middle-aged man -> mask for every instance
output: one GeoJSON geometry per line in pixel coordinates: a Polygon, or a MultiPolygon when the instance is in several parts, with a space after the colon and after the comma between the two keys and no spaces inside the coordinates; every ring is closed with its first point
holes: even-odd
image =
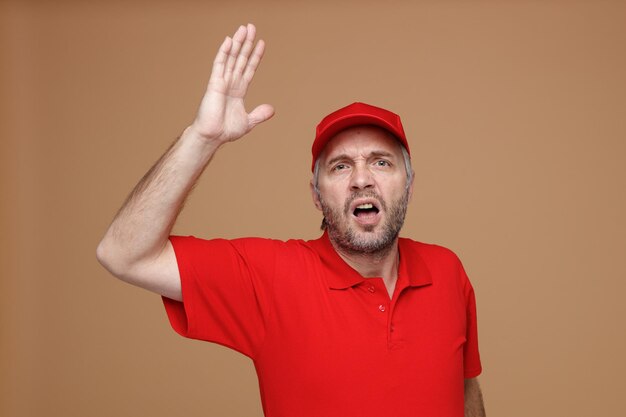
{"type": "Polygon", "coordinates": [[[116,277],[162,295],[172,327],[182,335],[225,345],[250,357],[256,368],[266,417],[436,417],[485,416],[477,377],[480,373],[474,292],[458,258],[445,248],[398,237],[414,184],[408,143],[398,116],[383,109],[356,102],[327,116],[319,123],[313,145],[311,190],[315,206],[324,214],[322,237],[313,241],[248,238],[229,240],[170,236],[171,230],[188,194],[220,145],[238,139],[273,115],[273,107],[263,104],[247,114],[243,101],[264,51],[263,40],[255,44],[255,26],[246,25],[224,40],[215,59],[210,80],[195,120],[132,191],[100,243],[97,253],[99,261],[116,277]]]}

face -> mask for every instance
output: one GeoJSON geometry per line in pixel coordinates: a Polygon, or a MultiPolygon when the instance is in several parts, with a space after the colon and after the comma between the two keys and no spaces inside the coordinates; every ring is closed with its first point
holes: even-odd
{"type": "Polygon", "coordinates": [[[396,240],[404,221],[408,202],[412,192],[412,181],[408,184],[407,173],[400,144],[385,130],[371,126],[359,126],[342,131],[327,144],[319,158],[318,187],[317,192],[312,182],[312,192],[315,205],[325,216],[327,229],[330,238],[339,250],[349,253],[371,254],[384,252],[392,247],[396,240]]]}

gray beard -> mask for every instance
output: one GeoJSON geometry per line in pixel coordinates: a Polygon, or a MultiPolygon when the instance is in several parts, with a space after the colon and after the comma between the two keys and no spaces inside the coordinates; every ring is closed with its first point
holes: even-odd
{"type": "MultiPolygon", "coordinates": [[[[339,251],[347,254],[358,255],[374,255],[378,257],[384,256],[392,249],[402,227],[405,219],[408,204],[409,192],[408,187],[404,194],[389,206],[373,191],[355,192],[347,199],[342,214],[339,210],[328,207],[320,196],[320,202],[324,216],[329,237],[339,251]],[[358,236],[357,231],[347,223],[350,215],[349,208],[352,202],[358,198],[376,198],[382,205],[381,209],[387,213],[388,217],[382,227],[382,233],[375,239],[358,236]]],[[[375,226],[366,226],[364,232],[373,234],[375,226]]]]}

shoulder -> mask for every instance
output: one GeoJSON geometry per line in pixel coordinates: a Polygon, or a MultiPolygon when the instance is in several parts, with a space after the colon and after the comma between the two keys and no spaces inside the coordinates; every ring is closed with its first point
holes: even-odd
{"type": "Polygon", "coordinates": [[[284,253],[286,254],[298,251],[307,251],[307,242],[301,240],[295,239],[284,241],[276,239],[253,237],[245,237],[229,239],[221,238],[217,238],[207,239],[194,236],[170,236],[170,240],[177,251],[204,253],[217,252],[232,252],[246,256],[261,257],[265,256],[272,257],[284,253]]]}
{"type": "Polygon", "coordinates": [[[454,251],[446,247],[440,245],[420,242],[405,238],[401,238],[399,242],[401,256],[418,257],[432,274],[434,280],[451,280],[455,282],[460,282],[466,285],[469,283],[464,267],[460,259],[454,251]]]}
{"type": "Polygon", "coordinates": [[[401,250],[405,252],[412,252],[419,255],[425,262],[442,262],[454,264],[460,264],[460,260],[456,253],[450,249],[441,245],[417,241],[407,238],[400,238],[399,243],[401,250]]]}

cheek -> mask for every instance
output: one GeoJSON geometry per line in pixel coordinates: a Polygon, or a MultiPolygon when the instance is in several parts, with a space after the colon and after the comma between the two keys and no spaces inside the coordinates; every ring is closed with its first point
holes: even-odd
{"type": "Polygon", "coordinates": [[[342,209],[345,204],[345,195],[337,193],[337,192],[331,189],[326,188],[326,189],[320,191],[320,209],[321,207],[321,201],[323,201],[324,205],[329,208],[334,210],[338,210],[342,209]]]}
{"type": "Polygon", "coordinates": [[[341,185],[335,182],[327,181],[321,181],[318,185],[319,189],[320,197],[326,204],[333,204],[341,198],[341,185]]]}
{"type": "Polygon", "coordinates": [[[404,183],[400,185],[396,184],[390,187],[385,190],[381,190],[381,196],[387,204],[392,204],[397,201],[403,198],[407,192],[404,183]]]}

